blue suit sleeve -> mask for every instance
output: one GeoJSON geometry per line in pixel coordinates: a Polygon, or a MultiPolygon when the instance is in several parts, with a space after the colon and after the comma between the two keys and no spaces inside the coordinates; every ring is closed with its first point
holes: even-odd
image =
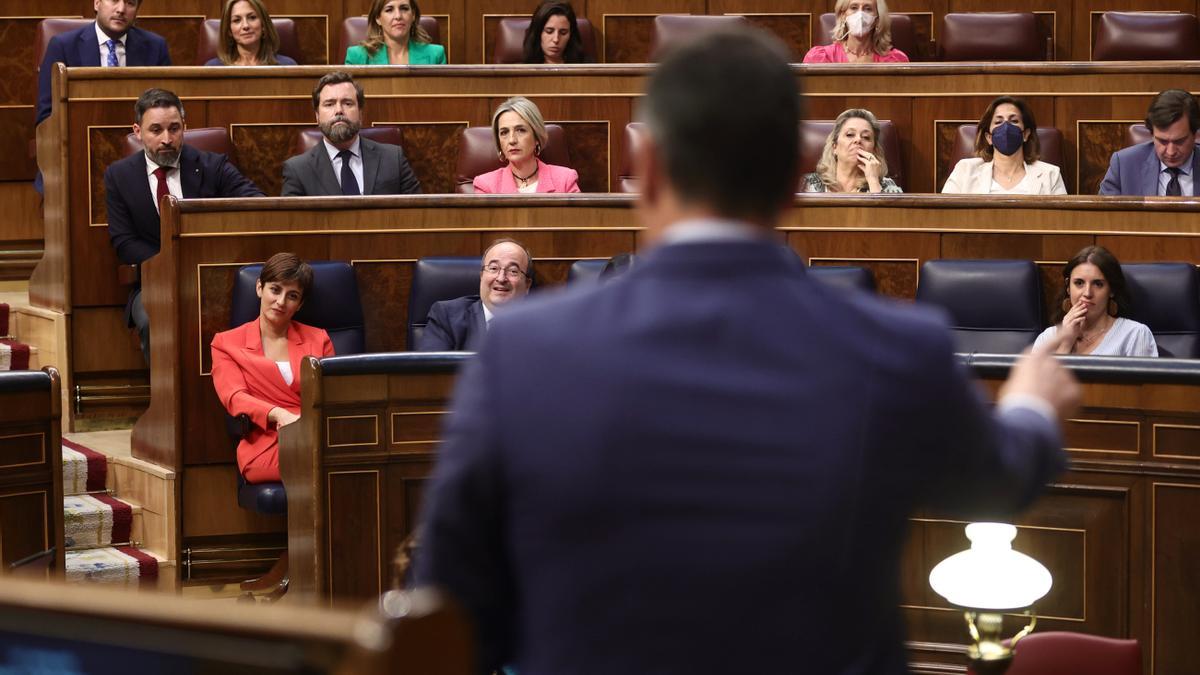
{"type": "Polygon", "coordinates": [[[1058,426],[1033,410],[1018,407],[997,413],[989,409],[975,383],[969,379],[950,351],[948,334],[944,354],[928,369],[932,386],[924,405],[937,412],[936,419],[926,418],[915,433],[926,450],[917,447],[928,463],[918,475],[927,476],[926,505],[972,519],[1007,519],[1027,506],[1038,496],[1046,483],[1054,479],[1066,466],[1058,426]]]}
{"type": "Polygon", "coordinates": [[[52,104],[51,100],[52,92],[51,77],[52,67],[55,62],[67,62],[63,41],[56,35],[49,43],[39,70],[38,101],[35,125],[39,124],[47,118],[51,113],[52,104]]]}
{"type": "Polygon", "coordinates": [[[500,385],[495,376],[489,376],[490,365],[484,357],[468,363],[458,381],[454,401],[424,509],[415,577],[418,586],[433,586],[451,594],[466,610],[475,630],[480,673],[491,673],[512,658],[515,594],[505,536],[503,471],[498,420],[494,419],[495,407],[488,404],[499,392],[490,389],[500,385]]]}
{"type": "Polygon", "coordinates": [[[414,350],[423,352],[450,351],[457,350],[450,321],[444,303],[438,302],[431,306],[426,325],[419,337],[414,350]]]}
{"type": "Polygon", "coordinates": [[[1119,152],[1114,152],[1111,157],[1109,167],[1100,186],[1099,194],[1104,195],[1122,195],[1121,186],[1119,152]]]}
{"type": "Polygon", "coordinates": [[[105,172],[104,179],[107,217],[110,240],[121,262],[128,264],[139,264],[157,253],[155,245],[141,237],[134,226],[131,212],[110,166],[105,172]]]}
{"type": "Polygon", "coordinates": [[[254,183],[247,178],[222,155],[218,173],[218,195],[224,197],[261,197],[265,195],[254,183]]]}

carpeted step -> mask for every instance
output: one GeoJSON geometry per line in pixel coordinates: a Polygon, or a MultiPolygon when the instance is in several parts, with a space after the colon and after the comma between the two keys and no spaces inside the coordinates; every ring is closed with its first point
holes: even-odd
{"type": "Polygon", "coordinates": [[[70,495],[64,497],[64,529],[67,548],[105,546],[115,543],[127,543],[131,540],[133,519],[136,512],[140,512],[140,508],[106,494],[70,495]]]}
{"type": "Polygon", "coordinates": [[[94,583],[132,587],[152,588],[157,584],[158,568],[158,559],[150,554],[132,547],[121,546],[115,547],[97,548],[66,552],[66,580],[70,583],[94,583]]]}
{"type": "Polygon", "coordinates": [[[105,490],[107,474],[107,456],[67,439],[62,439],[64,495],[74,495],[105,490]]]}

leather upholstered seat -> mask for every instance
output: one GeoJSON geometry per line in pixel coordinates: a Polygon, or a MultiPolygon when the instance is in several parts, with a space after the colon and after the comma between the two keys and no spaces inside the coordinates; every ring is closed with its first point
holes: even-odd
{"type": "MultiPolygon", "coordinates": [[[[456,192],[461,193],[474,193],[472,182],[474,177],[499,169],[504,165],[499,158],[493,132],[490,126],[465,127],[460,138],[459,152],[456,170],[456,192]]],[[[567,167],[571,166],[565,132],[562,126],[555,124],[546,124],[547,142],[543,148],[540,157],[545,163],[567,167]]]]}
{"type": "MultiPolygon", "coordinates": [[[[496,27],[492,60],[498,64],[519,64],[524,62],[524,38],[531,22],[531,17],[505,17],[500,19],[496,27]]],[[[578,17],[576,22],[586,61],[594,64],[597,60],[597,52],[595,34],[592,24],[587,18],[578,17]]]]}
{"type": "Polygon", "coordinates": [[[626,124],[623,135],[621,161],[617,181],[617,192],[624,193],[637,193],[639,189],[639,180],[635,173],[634,158],[645,138],[646,131],[644,123],[636,122],[626,124]]]}
{"type": "Polygon", "coordinates": [[[922,265],[916,295],[916,301],[943,306],[949,313],[958,351],[966,353],[1018,353],[1031,344],[1043,328],[1040,274],[1035,264],[1028,260],[960,260],[942,259],[927,261],[922,265]]]}
{"type": "Polygon", "coordinates": [[[481,256],[442,256],[420,258],[414,268],[409,297],[407,327],[407,343],[409,350],[414,350],[419,337],[425,326],[430,308],[435,302],[473,295],[479,295],[481,256]]]}
{"type": "MultiPolygon", "coordinates": [[[[910,61],[916,60],[920,56],[911,18],[903,14],[890,13],[893,48],[903,51],[910,61]]],[[[831,12],[820,15],[814,36],[814,46],[821,46],[831,44],[833,40],[832,35],[836,25],[837,15],[831,12]]]]}
{"type": "MultiPolygon", "coordinates": [[[[220,30],[220,19],[208,19],[204,21],[200,34],[195,64],[202,66],[217,56],[217,50],[221,39],[220,30]]],[[[300,51],[295,22],[290,18],[271,18],[279,39],[279,43],[277,53],[290,57],[300,63],[300,51]]]]}
{"type": "Polygon", "coordinates": [[[1053,60],[1052,46],[1048,46],[1048,40],[1041,37],[1035,15],[1031,12],[979,12],[975,13],[949,13],[943,16],[938,50],[941,61],[1030,61],[1053,60]]]}
{"type": "Polygon", "coordinates": [[[1131,304],[1130,318],[1147,325],[1154,335],[1161,356],[1171,356],[1181,358],[1200,358],[1200,275],[1193,264],[1181,262],[1122,264],[1131,304]]]}
{"type": "Polygon", "coordinates": [[[1093,61],[1193,60],[1200,59],[1200,23],[1194,14],[1167,12],[1104,12],[1098,22],[1091,57],[1093,61]]]}
{"type": "Polygon", "coordinates": [[[1112,638],[1080,633],[1078,632],[1034,632],[1015,644],[1015,654],[1006,675],[1140,675],[1142,671],[1142,660],[1140,646],[1137,640],[1112,638]]]}
{"type": "Polygon", "coordinates": [[[568,272],[567,284],[597,282],[609,261],[604,259],[581,259],[573,262],[568,272]]]}
{"type": "Polygon", "coordinates": [[[876,288],[874,276],[870,269],[860,266],[845,265],[847,266],[814,266],[807,268],[808,273],[822,283],[838,288],[874,292],[876,288]]]}
{"type": "Polygon", "coordinates": [[[655,17],[650,60],[657,61],[661,53],[671,45],[684,42],[704,33],[730,27],[743,26],[747,24],[745,17],[736,15],[708,15],[664,14],[655,17]]]}

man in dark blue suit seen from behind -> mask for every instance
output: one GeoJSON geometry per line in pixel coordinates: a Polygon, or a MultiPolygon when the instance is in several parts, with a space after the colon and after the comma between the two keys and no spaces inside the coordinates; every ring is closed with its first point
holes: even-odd
{"type": "Polygon", "coordinates": [[[420,335],[416,347],[416,351],[476,351],[498,309],[507,306],[509,302],[527,296],[533,277],[532,259],[527,249],[517,241],[510,239],[500,239],[491,244],[481,257],[480,290],[479,294],[434,303],[430,308],[426,325],[420,335]]]}
{"type": "MultiPolygon", "coordinates": [[[[231,164],[225,155],[202,151],[183,144],[185,113],[180,99],[172,92],[160,89],[149,89],[135,102],[133,131],[145,149],[111,164],[104,173],[108,230],[111,242],[121,263],[140,264],[158,252],[160,245],[159,199],[167,194],[180,198],[224,197],[260,197],[264,194],[231,164]]],[[[139,329],[144,357],[149,360],[149,327],[139,287],[132,292],[126,308],[127,320],[139,329]]]]}
{"type": "Polygon", "coordinates": [[[1200,106],[1190,93],[1179,88],[1160,92],[1152,102],[1148,110],[1145,123],[1152,136],[1152,140],[1125,148],[1112,155],[1109,168],[1100,186],[1100,195],[1178,196],[1199,196],[1197,174],[1200,170],[1200,146],[1196,142],[1196,135],[1200,128],[1200,106]]]}
{"type": "Polygon", "coordinates": [[[1058,421],[1079,397],[1074,379],[1045,353],[1027,357],[1015,366],[993,414],[958,365],[942,314],[828,288],[806,276],[801,260],[780,242],[774,229],[794,198],[801,98],[784,49],[773,37],[744,29],[713,34],[671,52],[651,75],[641,111],[650,139],[636,161],[644,184],[638,205],[649,250],[627,274],[599,286],[521,303],[495,321],[477,357],[461,374],[425,510],[417,582],[441,587],[462,603],[474,621],[483,672],[511,663],[521,675],[574,674],[905,673],[898,567],[909,514],[924,505],[995,517],[1022,509],[1064,465],[1058,421]]]}

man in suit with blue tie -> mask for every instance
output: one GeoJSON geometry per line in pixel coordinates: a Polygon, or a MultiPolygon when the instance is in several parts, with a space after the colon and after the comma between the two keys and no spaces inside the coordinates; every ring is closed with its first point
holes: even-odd
{"type": "Polygon", "coordinates": [[[70,67],[95,66],[113,67],[124,66],[171,66],[166,41],[160,36],[133,26],[140,6],[139,0],[94,0],[95,23],[55,36],[50,40],[39,71],[39,96],[36,124],[40,124],[51,112],[51,70],[54,63],[61,62],[70,67]]]}
{"type": "Polygon", "coordinates": [[[1200,181],[1196,180],[1200,164],[1200,144],[1196,144],[1196,134],[1200,127],[1200,107],[1193,96],[1185,90],[1171,89],[1159,93],[1150,105],[1145,122],[1152,135],[1152,140],[1120,150],[1112,155],[1109,168],[1100,187],[1100,195],[1196,196],[1200,181]]]}
{"type": "Polygon", "coordinates": [[[640,111],[650,137],[635,161],[643,182],[638,204],[648,249],[630,271],[602,285],[525,301],[495,319],[477,357],[461,373],[425,507],[416,580],[443,589],[465,606],[476,630],[481,673],[509,663],[521,674],[906,673],[898,571],[908,515],[928,505],[972,516],[1003,516],[1024,507],[1064,465],[1058,419],[1078,401],[1078,384],[1047,354],[1026,355],[1014,368],[993,412],[953,356],[953,341],[942,313],[834,289],[808,277],[797,254],[782,243],[775,228],[794,200],[801,99],[785,48],[771,36],[746,28],[709,34],[668,54],[650,77],[640,111]]]}
{"type": "MultiPolygon", "coordinates": [[[[158,252],[160,245],[159,200],[168,194],[181,198],[230,197],[260,197],[264,194],[235,168],[223,154],[202,151],[183,144],[185,121],[183,104],[174,93],[160,89],[149,89],[135,102],[133,131],[145,149],[108,165],[104,175],[108,229],[110,240],[121,262],[127,264],[140,264],[158,252]]],[[[127,322],[139,330],[144,355],[149,363],[149,325],[138,287],[132,291],[126,309],[127,322]]]]}

